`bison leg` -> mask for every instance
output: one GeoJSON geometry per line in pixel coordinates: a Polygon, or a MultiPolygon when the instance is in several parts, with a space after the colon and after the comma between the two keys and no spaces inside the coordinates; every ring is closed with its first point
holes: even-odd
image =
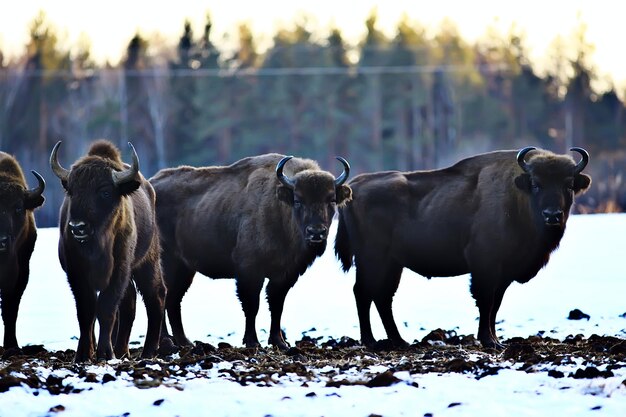
{"type": "Polygon", "coordinates": [[[136,314],[136,298],[137,296],[134,284],[130,281],[128,286],[120,303],[116,317],[116,324],[117,330],[114,338],[115,342],[114,353],[117,358],[130,357],[129,347],[129,343],[132,327],[136,314]]]}
{"type": "Polygon", "coordinates": [[[18,345],[16,337],[16,323],[21,299],[28,281],[28,268],[25,273],[27,275],[20,273],[17,284],[12,288],[4,288],[0,290],[1,307],[2,311],[2,317],[4,324],[4,340],[3,345],[5,349],[18,348],[18,345]]]}
{"type": "Polygon", "coordinates": [[[97,294],[95,290],[81,285],[75,284],[71,286],[75,299],[80,332],[80,336],[76,352],[75,362],[85,362],[93,359],[95,347],[95,342],[94,327],[96,315],[97,294]]]}
{"type": "Polygon", "coordinates": [[[264,281],[264,277],[254,276],[236,277],[237,290],[237,294],[240,300],[245,317],[245,328],[243,342],[247,348],[260,346],[257,336],[255,323],[259,307],[259,300],[264,281]]]}
{"type": "MultiPolygon", "coordinates": [[[[193,344],[187,337],[184,331],[181,314],[181,303],[183,298],[193,281],[195,271],[191,270],[177,260],[167,255],[168,251],[164,250],[162,259],[163,271],[163,276],[167,289],[165,306],[172,329],[173,336],[175,341],[178,346],[192,346],[193,344]]],[[[162,322],[162,332],[161,337],[169,337],[165,318],[162,322]]]]}
{"type": "Polygon", "coordinates": [[[489,322],[490,320],[490,329],[496,343],[496,348],[504,348],[503,344],[499,342],[496,330],[496,317],[502,302],[504,294],[510,283],[505,283],[496,290],[494,297],[494,303],[491,312],[489,322]]]}
{"type": "Polygon", "coordinates": [[[371,329],[370,312],[371,306],[373,299],[370,289],[368,287],[366,279],[363,275],[361,268],[357,267],[356,276],[356,281],[353,290],[355,298],[360,327],[361,339],[362,344],[369,347],[373,346],[376,342],[371,329]]]}
{"type": "Polygon", "coordinates": [[[374,346],[376,342],[371,329],[370,312],[372,300],[374,301],[386,331],[388,337],[395,346],[402,347],[407,345],[400,335],[394,320],[392,310],[392,300],[399,284],[402,271],[402,267],[387,265],[385,261],[380,259],[373,261],[376,256],[363,256],[356,259],[356,279],[354,291],[361,332],[361,344],[370,347],[374,346]],[[360,260],[367,259],[366,263],[360,260]]]}
{"type": "Polygon", "coordinates": [[[479,310],[479,319],[478,338],[484,348],[492,348],[499,349],[503,347],[499,342],[495,334],[495,317],[497,310],[501,301],[501,296],[496,303],[496,288],[494,288],[493,280],[485,279],[486,278],[472,274],[471,292],[479,310]]]}
{"type": "Polygon", "coordinates": [[[271,323],[269,341],[270,344],[282,350],[286,350],[289,348],[289,344],[285,340],[281,328],[281,319],[286,296],[291,287],[295,284],[297,278],[290,280],[270,279],[267,288],[267,298],[271,315],[271,323]]]}
{"type": "Polygon", "coordinates": [[[20,302],[29,280],[29,262],[35,243],[35,238],[29,238],[24,243],[19,250],[17,264],[18,272],[16,282],[8,284],[5,288],[0,289],[1,312],[5,328],[3,345],[5,349],[18,348],[16,333],[16,325],[20,302]]]}
{"type": "Polygon", "coordinates": [[[96,353],[97,360],[109,360],[114,358],[112,342],[112,336],[115,319],[120,303],[128,285],[129,285],[130,271],[124,265],[120,265],[117,270],[112,276],[108,287],[101,291],[97,300],[96,313],[100,329],[96,353]]]}
{"type": "Polygon", "coordinates": [[[152,357],[156,355],[159,347],[159,342],[161,329],[164,318],[164,310],[166,295],[166,288],[162,276],[162,272],[159,264],[155,262],[147,262],[136,270],[133,275],[139,290],[143,297],[146,308],[148,324],[145,342],[141,357],[152,357]]]}
{"type": "Polygon", "coordinates": [[[395,347],[405,347],[409,345],[401,336],[399,332],[393,316],[392,305],[392,301],[399,284],[402,272],[402,267],[394,267],[388,269],[385,275],[384,285],[376,291],[374,298],[374,302],[379,313],[388,338],[395,347]]]}

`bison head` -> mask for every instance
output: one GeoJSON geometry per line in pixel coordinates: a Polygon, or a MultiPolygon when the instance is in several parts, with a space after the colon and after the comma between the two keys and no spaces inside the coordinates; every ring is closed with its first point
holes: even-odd
{"type": "Polygon", "coordinates": [[[313,245],[325,244],[330,226],[337,207],[349,202],[352,197],[352,192],[349,186],[344,184],[349,176],[350,164],[343,158],[337,157],[344,167],[342,174],[337,178],[325,171],[309,169],[298,172],[292,177],[286,176],[283,172],[284,166],[293,156],[287,156],[280,160],[276,168],[277,177],[280,182],[277,192],[278,199],[292,206],[293,213],[307,243],[313,245]]]}
{"type": "MultiPolygon", "coordinates": [[[[113,159],[105,152],[101,155],[91,153],[74,164],[70,170],[63,168],[58,161],[57,154],[61,141],[53,147],[50,159],[50,164],[53,171],[60,180],[66,192],[65,203],[67,210],[65,218],[67,223],[62,226],[76,242],[85,243],[91,240],[95,236],[102,236],[117,215],[124,215],[120,208],[120,203],[124,197],[138,189],[141,183],[138,158],[133,145],[129,142],[133,161],[131,167],[124,167],[120,162],[113,159]]],[[[118,150],[111,145],[111,149],[118,150]]]]}
{"type": "Polygon", "coordinates": [[[545,151],[537,151],[530,155],[529,160],[524,160],[527,154],[537,148],[527,147],[517,153],[517,162],[524,172],[515,179],[516,186],[531,196],[531,203],[545,226],[564,228],[575,195],[586,191],[591,183],[591,178],[587,175],[580,172],[588,165],[589,155],[584,149],[576,147],[569,149],[581,155],[581,160],[577,163],[570,156],[558,155],[545,151]]]}
{"type": "Polygon", "coordinates": [[[13,243],[24,233],[25,229],[28,212],[42,205],[44,201],[43,192],[45,188],[45,182],[41,175],[35,171],[31,171],[38,181],[38,186],[32,189],[26,189],[21,185],[13,181],[0,182],[0,254],[10,254],[14,253],[14,247],[13,243]]]}

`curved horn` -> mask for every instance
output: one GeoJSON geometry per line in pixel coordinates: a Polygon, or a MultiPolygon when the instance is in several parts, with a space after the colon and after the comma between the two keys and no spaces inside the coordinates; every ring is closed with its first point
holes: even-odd
{"type": "Polygon", "coordinates": [[[53,148],[50,158],[50,165],[52,170],[57,177],[63,181],[67,181],[70,171],[62,167],[58,161],[58,150],[61,144],[61,141],[58,141],[53,148]]]}
{"type": "Polygon", "coordinates": [[[527,153],[531,151],[537,149],[534,147],[525,147],[519,151],[516,158],[519,165],[524,171],[524,172],[528,172],[528,166],[524,159],[527,153]]]}
{"type": "Polygon", "coordinates": [[[34,188],[26,190],[27,195],[35,197],[38,196],[42,195],[43,192],[45,188],[45,181],[43,177],[36,171],[35,170],[31,170],[32,174],[36,177],[38,182],[38,186],[34,188]]]}
{"type": "Polygon", "coordinates": [[[278,179],[282,184],[291,189],[294,189],[295,185],[294,181],[290,178],[283,174],[283,168],[287,161],[288,161],[294,157],[292,156],[286,156],[280,160],[276,167],[276,174],[278,179]]]}
{"type": "Polygon", "coordinates": [[[139,160],[135,149],[131,142],[127,142],[130,148],[132,153],[132,164],[130,168],[122,171],[112,171],[112,178],[115,186],[123,184],[132,180],[136,177],[139,172],[139,160]]]}
{"type": "Polygon", "coordinates": [[[574,174],[577,174],[581,172],[587,165],[589,161],[589,156],[588,152],[584,149],[579,147],[573,147],[569,150],[580,154],[582,158],[577,164],[574,170],[574,174]]]}
{"type": "Polygon", "coordinates": [[[347,160],[339,156],[335,158],[342,163],[344,167],[344,171],[342,173],[339,177],[335,179],[335,186],[339,186],[345,183],[349,176],[350,170],[350,165],[347,160]]]}

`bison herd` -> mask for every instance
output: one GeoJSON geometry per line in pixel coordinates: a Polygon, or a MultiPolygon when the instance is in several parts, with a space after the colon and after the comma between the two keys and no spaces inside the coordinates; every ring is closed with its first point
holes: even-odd
{"type": "MultiPolygon", "coordinates": [[[[485,348],[502,348],[495,331],[496,316],[506,290],[512,282],[528,282],[546,264],[562,238],[574,196],[589,189],[591,178],[582,172],[590,158],[583,148],[572,148],[580,160],[531,147],[516,151],[500,151],[475,155],[445,169],[407,172],[391,171],[360,174],[348,183],[350,164],[338,156],[343,172],[337,177],[321,168],[315,161],[276,154],[247,157],[228,166],[167,168],[148,180],[140,173],[138,157],[131,143],[132,163],[123,163],[120,150],[107,140],[98,140],[66,170],[58,160],[59,141],[51,151],[50,167],[66,192],[60,210],[58,256],[74,297],[80,333],[75,360],[81,362],[127,356],[138,290],[144,299],[148,324],[142,357],[154,357],[162,344],[191,345],[182,325],[181,302],[197,272],[212,278],[234,278],[245,319],[244,345],[248,347],[260,346],[255,324],[264,280],[271,317],[269,343],[282,350],[289,347],[280,326],[286,295],[303,273],[326,249],[329,229],[336,212],[339,220],[334,250],[345,272],[356,266],[354,292],[363,346],[373,346],[376,342],[370,323],[370,308],[374,302],[390,342],[399,349],[406,345],[393,318],[392,303],[404,267],[430,278],[471,274],[471,292],[479,311],[478,338],[485,348]],[[166,313],[171,327],[171,336],[166,325],[166,313]],[[96,318],[100,327],[96,342],[96,318]]],[[[5,349],[18,348],[16,325],[19,304],[29,277],[29,263],[37,235],[33,211],[44,203],[45,179],[33,170],[38,186],[29,189],[21,167],[13,157],[0,151],[0,289],[5,349]]]]}

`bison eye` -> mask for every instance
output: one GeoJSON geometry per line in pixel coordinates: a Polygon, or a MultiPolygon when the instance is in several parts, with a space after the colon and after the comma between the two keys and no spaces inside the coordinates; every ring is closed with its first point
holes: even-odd
{"type": "Polygon", "coordinates": [[[300,201],[296,200],[294,200],[293,207],[297,209],[300,209],[302,207],[302,203],[300,201]]]}
{"type": "Polygon", "coordinates": [[[531,188],[533,192],[539,192],[541,189],[541,185],[536,182],[537,181],[532,181],[531,184],[531,188]]]}
{"type": "Polygon", "coordinates": [[[104,199],[109,199],[111,196],[111,192],[108,190],[104,190],[100,191],[100,196],[104,199]]]}
{"type": "Polygon", "coordinates": [[[15,209],[15,213],[18,215],[20,215],[24,212],[24,208],[22,207],[16,207],[15,209]]]}

